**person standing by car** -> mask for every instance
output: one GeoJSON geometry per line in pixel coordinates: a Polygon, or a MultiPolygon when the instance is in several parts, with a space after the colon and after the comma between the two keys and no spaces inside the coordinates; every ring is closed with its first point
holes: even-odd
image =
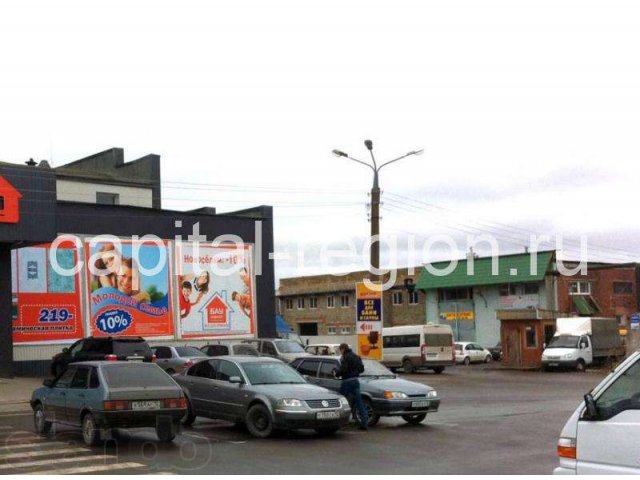
{"type": "Polygon", "coordinates": [[[340,389],[340,393],[350,401],[353,409],[354,404],[357,411],[360,423],[360,430],[368,430],[368,414],[360,393],[360,385],[358,377],[364,370],[364,366],[360,357],[352,351],[346,343],[342,343],[339,347],[341,355],[340,367],[336,372],[336,377],[341,378],[342,380],[340,389]]]}

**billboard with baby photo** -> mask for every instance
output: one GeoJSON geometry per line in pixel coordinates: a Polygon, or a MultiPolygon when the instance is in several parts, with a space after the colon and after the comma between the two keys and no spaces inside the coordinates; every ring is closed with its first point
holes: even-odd
{"type": "Polygon", "coordinates": [[[170,281],[170,260],[168,242],[162,241],[125,240],[116,238],[97,237],[86,241],[85,247],[89,292],[90,327],[92,336],[114,336],[118,335],[151,337],[156,336],[170,336],[174,334],[170,281]]]}
{"type": "Polygon", "coordinates": [[[188,243],[177,243],[176,247],[178,300],[182,338],[211,337],[237,335],[255,336],[255,299],[254,270],[252,246],[245,244],[233,244],[216,246],[188,243]]]}

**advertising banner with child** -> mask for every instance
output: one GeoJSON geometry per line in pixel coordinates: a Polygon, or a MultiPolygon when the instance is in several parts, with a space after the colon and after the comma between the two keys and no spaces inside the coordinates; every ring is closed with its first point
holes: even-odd
{"type": "Polygon", "coordinates": [[[179,312],[182,337],[186,338],[240,335],[251,336],[255,334],[255,291],[252,246],[245,244],[234,244],[214,246],[189,243],[176,244],[176,256],[178,272],[177,279],[179,312]]]}
{"type": "Polygon", "coordinates": [[[170,336],[174,334],[170,280],[170,260],[168,243],[164,241],[123,240],[118,238],[104,239],[98,237],[86,241],[85,249],[87,261],[91,334],[97,336],[170,336]]]}

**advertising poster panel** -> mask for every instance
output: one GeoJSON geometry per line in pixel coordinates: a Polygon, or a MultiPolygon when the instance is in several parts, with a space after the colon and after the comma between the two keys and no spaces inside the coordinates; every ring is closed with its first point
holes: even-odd
{"type": "MultiPolygon", "coordinates": [[[[79,273],[72,275],[62,275],[62,270],[53,268],[50,256],[51,249],[49,243],[32,247],[23,248],[12,251],[12,327],[14,344],[45,342],[69,341],[83,338],[84,334],[81,307],[80,280],[79,273]]],[[[80,252],[70,243],[56,249],[54,254],[58,264],[62,269],[71,270],[76,263],[80,252]]]]}
{"type": "Polygon", "coordinates": [[[91,336],[172,336],[174,331],[172,316],[170,260],[168,242],[163,241],[160,245],[151,241],[114,239],[101,241],[86,239],[85,247],[87,278],[87,283],[89,290],[89,307],[91,336]]]}
{"type": "Polygon", "coordinates": [[[256,329],[254,268],[252,246],[247,244],[239,245],[235,244],[214,246],[201,244],[196,245],[187,242],[176,245],[178,301],[182,338],[230,336],[235,335],[254,336],[256,329]]]}
{"type": "Polygon", "coordinates": [[[371,289],[364,282],[356,284],[356,329],[358,340],[358,353],[362,358],[366,358],[378,360],[382,360],[382,288],[371,289]]]}

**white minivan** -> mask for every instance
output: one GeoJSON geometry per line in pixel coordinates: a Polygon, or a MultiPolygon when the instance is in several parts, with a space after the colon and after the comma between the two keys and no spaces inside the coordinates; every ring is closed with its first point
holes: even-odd
{"type": "Polygon", "coordinates": [[[383,358],[382,363],[388,367],[393,368],[402,367],[405,373],[411,374],[418,368],[429,368],[438,374],[442,373],[446,367],[454,364],[453,332],[449,325],[430,324],[414,325],[383,328],[383,358]]]}
{"type": "Polygon", "coordinates": [[[637,441],[640,436],[640,351],[633,354],[619,366],[585,397],[583,401],[564,426],[558,444],[559,467],[554,470],[554,474],[640,474],[640,456],[638,452],[637,441]]]}

